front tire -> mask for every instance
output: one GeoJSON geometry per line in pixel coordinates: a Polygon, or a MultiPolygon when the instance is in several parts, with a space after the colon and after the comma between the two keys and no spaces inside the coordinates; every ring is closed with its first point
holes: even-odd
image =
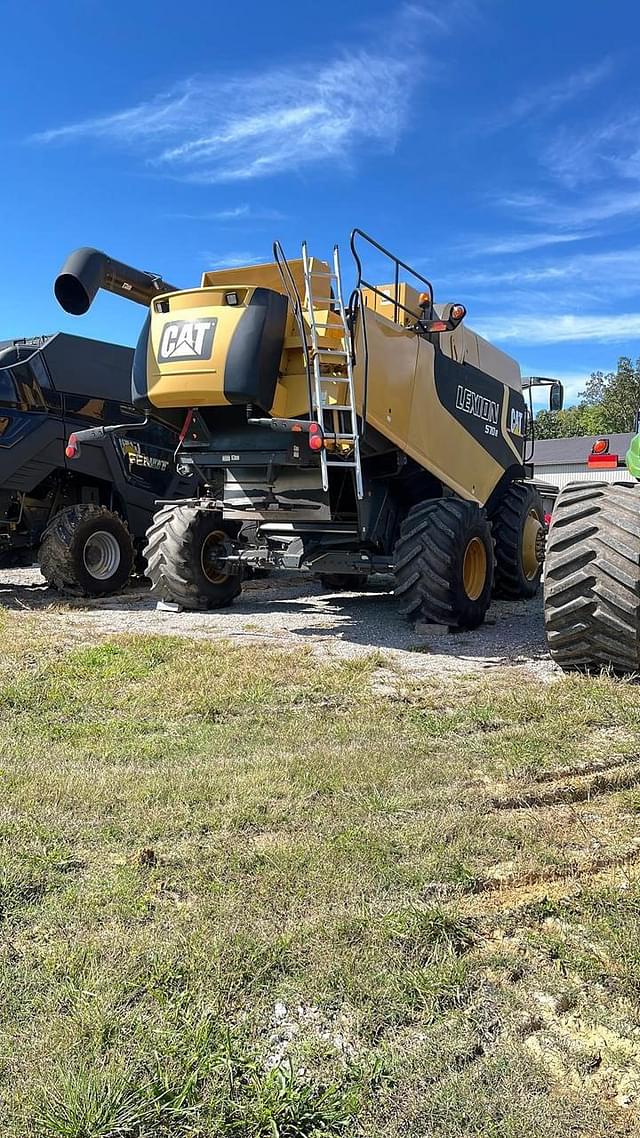
{"type": "Polygon", "coordinates": [[[174,603],[188,609],[205,610],[229,606],[241,590],[241,576],[237,574],[226,574],[216,566],[216,555],[229,537],[218,513],[195,505],[169,506],[161,509],[155,516],[147,534],[147,543],[144,553],[147,563],[147,574],[151,581],[152,589],[160,599],[174,603]]]}
{"type": "Polygon", "coordinates": [[[565,487],[558,496],[553,513],[547,546],[544,586],[544,613],[547,644],[552,657],[565,671],[598,671],[605,667],[623,675],[640,671],[640,487],[634,484],[574,483],[565,487]]]}
{"type": "Polygon", "coordinates": [[[63,591],[82,595],[102,596],[118,592],[127,584],[133,567],[134,553],[132,540],[126,525],[119,516],[106,508],[88,504],[79,504],[64,509],[55,515],[44,532],[38,555],[41,571],[49,585],[63,591]]]}
{"type": "Polygon", "coordinates": [[[396,589],[404,614],[412,618],[459,628],[472,629],[482,623],[490,603],[493,579],[493,545],[490,527],[485,515],[475,504],[458,499],[448,498],[415,505],[409,512],[402,525],[394,553],[396,589]]]}
{"type": "Polygon", "coordinates": [[[544,559],[545,533],[544,508],[540,494],[533,485],[522,483],[512,483],[504,495],[496,512],[492,517],[492,530],[495,543],[495,594],[509,599],[532,598],[539,589],[544,559]]]}

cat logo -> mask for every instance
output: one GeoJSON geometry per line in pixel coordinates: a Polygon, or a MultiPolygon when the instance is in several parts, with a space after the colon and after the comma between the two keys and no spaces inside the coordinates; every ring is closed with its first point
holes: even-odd
{"type": "Polygon", "coordinates": [[[166,323],[163,327],[158,355],[158,362],[200,359],[207,359],[211,358],[215,328],[217,322],[216,318],[191,321],[175,321],[166,323]]]}
{"type": "Polygon", "coordinates": [[[523,433],[523,412],[518,410],[512,409],[510,415],[510,432],[515,435],[521,437],[523,433]]]}

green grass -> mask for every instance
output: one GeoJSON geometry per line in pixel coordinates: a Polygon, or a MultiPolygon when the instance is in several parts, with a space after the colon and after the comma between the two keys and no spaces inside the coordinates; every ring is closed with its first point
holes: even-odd
{"type": "Polygon", "coordinates": [[[44,613],[37,619],[8,614],[0,622],[4,648],[0,677],[0,1131],[4,1138],[320,1138],[320,1134],[385,1138],[534,1138],[634,1134],[640,1081],[640,882],[635,863],[640,799],[640,710],[636,688],[606,679],[568,678],[547,687],[511,674],[411,682],[398,673],[394,694],[384,654],[323,667],[312,654],[157,637],[106,638],[90,646],[54,643],[44,613]],[[376,691],[374,680],[384,665],[387,696],[376,691]]]}

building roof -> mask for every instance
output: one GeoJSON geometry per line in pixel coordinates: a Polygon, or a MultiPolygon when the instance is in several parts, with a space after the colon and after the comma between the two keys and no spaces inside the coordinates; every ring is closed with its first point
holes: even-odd
{"type": "Polygon", "coordinates": [[[595,441],[600,437],[608,438],[610,444],[609,449],[612,454],[617,454],[623,457],[626,453],[633,437],[633,432],[627,433],[613,433],[606,435],[586,436],[539,440],[535,440],[533,462],[536,467],[565,464],[584,465],[595,441]]]}

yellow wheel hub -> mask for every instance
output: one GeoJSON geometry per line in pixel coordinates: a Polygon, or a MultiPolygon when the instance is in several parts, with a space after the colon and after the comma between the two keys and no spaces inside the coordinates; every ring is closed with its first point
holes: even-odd
{"type": "Polygon", "coordinates": [[[525,520],[522,543],[522,566],[524,574],[527,580],[532,581],[540,569],[544,554],[544,529],[536,511],[532,509],[525,520]]]}
{"type": "Polygon", "coordinates": [[[478,537],[474,537],[468,543],[465,551],[463,563],[463,583],[465,592],[468,598],[473,601],[477,600],[482,593],[486,583],[487,573],[487,556],[484,544],[478,537]]]}
{"type": "Polygon", "coordinates": [[[224,545],[226,534],[222,531],[212,531],[206,538],[203,543],[201,549],[201,565],[203,573],[209,582],[213,584],[221,584],[227,581],[229,574],[220,571],[215,565],[216,558],[220,547],[224,545]]]}

